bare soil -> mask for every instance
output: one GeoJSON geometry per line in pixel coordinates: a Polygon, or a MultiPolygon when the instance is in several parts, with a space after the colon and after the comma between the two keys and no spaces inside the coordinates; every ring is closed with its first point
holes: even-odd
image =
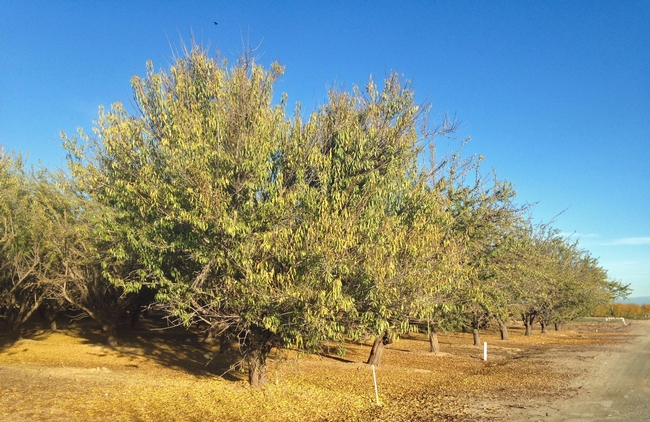
{"type": "Polygon", "coordinates": [[[12,343],[0,334],[0,421],[148,421],[171,420],[187,421],[312,420],[468,421],[599,420],[607,420],[628,414],[627,421],[644,420],[647,410],[643,396],[648,397],[648,360],[650,322],[636,320],[629,327],[617,322],[603,323],[602,319],[568,325],[567,330],[524,337],[522,326],[511,326],[511,341],[500,341],[497,329],[482,333],[482,339],[488,342],[489,360],[483,361],[483,349],[472,346],[472,333],[440,333],[441,354],[429,354],[426,335],[416,334],[387,346],[382,365],[377,368],[379,406],[376,401],[371,368],[365,364],[372,342],[349,344],[345,355],[306,356],[290,351],[275,355],[269,364],[269,385],[260,389],[249,388],[242,373],[231,369],[240,358],[235,349],[221,355],[217,346],[202,342],[200,333],[177,329],[160,331],[149,325],[126,332],[115,349],[103,345],[103,336],[90,324],[72,324],[54,333],[34,327],[20,341],[12,343]]]}
{"type": "MultiPolygon", "coordinates": [[[[502,403],[498,405],[514,408],[505,412],[507,421],[569,421],[573,422],[614,421],[650,421],[650,321],[646,320],[632,321],[628,326],[606,326],[608,335],[602,343],[590,347],[582,346],[575,348],[548,348],[544,353],[547,359],[580,374],[572,380],[564,390],[558,391],[558,395],[541,401],[533,394],[528,401],[523,401],[518,404],[502,403]],[[613,327],[618,328],[613,332],[609,329],[613,327]]],[[[603,332],[603,324],[582,325],[583,330],[603,332]]]]}

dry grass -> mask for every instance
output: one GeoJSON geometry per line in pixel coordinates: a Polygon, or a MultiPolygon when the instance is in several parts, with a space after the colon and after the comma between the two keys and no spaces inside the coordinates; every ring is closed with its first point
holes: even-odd
{"type": "Polygon", "coordinates": [[[568,330],[525,338],[520,327],[512,327],[510,341],[500,342],[495,332],[484,333],[481,338],[490,344],[489,361],[482,361],[483,348],[472,347],[471,333],[442,333],[439,338],[443,352],[436,356],[428,353],[425,336],[417,334],[389,345],[377,374],[381,406],[376,406],[371,368],[364,364],[369,352],[369,345],[350,344],[345,356],[300,356],[290,351],[270,361],[269,385],[257,390],[249,388],[242,374],[232,372],[220,377],[239,356],[214,354],[217,348],[198,341],[198,335],[184,330],[158,331],[142,329],[129,332],[115,349],[102,345],[100,336],[91,326],[77,325],[55,333],[35,330],[23,340],[10,344],[0,337],[0,419],[11,421],[93,420],[120,421],[216,421],[392,420],[484,420],[501,407],[493,403],[519,403],[534,391],[537,398],[554,395],[567,389],[568,382],[580,369],[562,363],[562,356],[607,342],[620,341],[626,337],[617,324],[589,324],[571,325],[568,330]]]}

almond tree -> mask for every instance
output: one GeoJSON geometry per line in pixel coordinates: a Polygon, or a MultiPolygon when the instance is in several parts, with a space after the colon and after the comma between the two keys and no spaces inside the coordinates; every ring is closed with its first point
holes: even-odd
{"type": "Polygon", "coordinates": [[[0,154],[0,316],[4,321],[12,337],[21,337],[20,327],[38,308],[49,295],[49,285],[43,281],[49,276],[56,267],[56,263],[51,254],[51,244],[55,239],[53,235],[54,222],[52,217],[53,205],[51,201],[52,186],[42,172],[37,174],[26,170],[21,156],[10,156],[6,154],[0,154]]]}
{"type": "MultiPolygon", "coordinates": [[[[318,248],[321,231],[328,228],[330,214],[314,219],[311,208],[320,206],[312,170],[325,155],[311,141],[300,138],[301,128],[293,129],[285,116],[284,104],[272,105],[273,84],[284,70],[276,63],[267,71],[246,55],[233,66],[207,56],[206,52],[195,47],[166,71],[155,72],[149,62],[146,78],[135,77],[132,82],[138,115],[129,115],[120,104],[114,104],[108,113],[101,112],[93,138],[86,135],[65,140],[71,154],[70,170],[87,196],[112,209],[114,218],[104,223],[107,228],[119,227],[123,234],[123,244],[113,249],[113,257],[118,260],[136,258],[143,265],[139,281],[115,277],[112,281],[130,291],[152,282],[160,288],[158,299],[168,309],[173,322],[187,325],[201,321],[221,331],[229,331],[237,336],[252,386],[266,382],[266,360],[273,347],[293,346],[308,349],[318,347],[323,339],[342,337],[344,329],[339,322],[342,313],[352,310],[352,299],[342,293],[340,277],[328,267],[325,253],[318,248]]],[[[332,222],[333,232],[339,231],[339,219],[332,222]]]]}
{"type": "Polygon", "coordinates": [[[348,336],[354,338],[370,336],[375,340],[367,363],[380,364],[384,345],[401,332],[408,331],[410,319],[424,313],[424,297],[432,291],[445,262],[440,227],[445,215],[440,196],[429,186],[427,172],[418,169],[418,160],[425,146],[437,135],[445,135],[454,128],[446,127],[431,131],[427,128],[426,109],[415,105],[413,92],[408,83],[403,83],[394,72],[384,82],[381,90],[370,80],[363,92],[356,86],[352,93],[331,91],[328,103],[312,115],[306,127],[307,139],[317,139],[322,160],[315,170],[319,208],[310,213],[319,219],[328,218],[336,223],[327,225],[326,233],[334,227],[338,232],[336,236],[321,236],[335,243],[320,242],[322,249],[333,252],[326,261],[337,268],[336,277],[341,280],[343,293],[353,298],[354,309],[342,321],[348,336]]]}
{"type": "Polygon", "coordinates": [[[1,189],[0,213],[2,224],[0,267],[0,296],[2,300],[3,317],[13,335],[20,336],[20,327],[39,307],[44,309],[52,325],[56,314],[63,304],[67,303],[84,312],[98,322],[108,337],[109,344],[114,345],[117,324],[136,294],[125,294],[121,288],[112,284],[105,275],[107,269],[115,274],[116,268],[112,267],[107,242],[96,229],[93,219],[97,211],[97,205],[71,191],[69,182],[63,173],[52,173],[42,170],[37,173],[25,171],[20,157],[3,156],[0,161],[1,189]]]}
{"type": "Polygon", "coordinates": [[[452,167],[448,181],[443,187],[444,194],[449,198],[450,210],[454,220],[447,236],[460,239],[463,246],[463,264],[466,269],[465,275],[458,281],[459,285],[455,293],[455,302],[462,308],[466,323],[473,331],[474,345],[481,345],[480,328],[484,327],[491,318],[501,316],[508,311],[508,288],[511,281],[502,276],[502,270],[511,260],[513,244],[510,232],[522,219],[522,212],[527,208],[513,203],[515,192],[511,184],[499,181],[495,176],[492,181],[492,185],[488,186],[487,181],[480,173],[480,160],[473,162],[468,162],[466,168],[459,172],[452,167]],[[472,169],[476,174],[474,184],[466,183],[466,173],[472,169]]]}
{"type": "Polygon", "coordinates": [[[58,176],[58,213],[53,213],[57,222],[54,228],[56,239],[50,246],[50,253],[57,261],[56,270],[52,272],[46,281],[50,287],[50,298],[64,302],[81,311],[80,317],[88,316],[100,326],[107,339],[107,343],[113,347],[117,346],[118,325],[125,317],[128,309],[135,315],[138,311],[137,306],[138,292],[124,290],[124,285],[112,282],[113,279],[130,280],[141,267],[134,259],[115,259],[109,251],[119,249],[119,236],[106,230],[102,224],[111,220],[110,212],[99,204],[84,197],[75,190],[74,184],[61,172],[58,176]]]}

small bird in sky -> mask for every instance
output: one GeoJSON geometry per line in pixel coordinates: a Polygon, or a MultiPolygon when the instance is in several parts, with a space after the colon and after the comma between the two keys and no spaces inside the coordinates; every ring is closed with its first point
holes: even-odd
{"type": "Polygon", "coordinates": [[[213,23],[216,25],[218,25],[218,23],[216,22],[213,23]]]}

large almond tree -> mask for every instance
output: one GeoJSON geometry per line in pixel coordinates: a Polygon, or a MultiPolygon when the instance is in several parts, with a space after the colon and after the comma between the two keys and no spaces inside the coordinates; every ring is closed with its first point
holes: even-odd
{"type": "Polygon", "coordinates": [[[234,65],[210,57],[197,47],[175,62],[168,71],[155,72],[150,62],[146,76],[132,79],[137,114],[128,114],[120,104],[114,104],[109,112],[101,112],[94,134],[64,139],[70,153],[70,171],[85,194],[112,210],[111,218],[102,223],[113,233],[121,232],[123,243],[112,250],[114,259],[130,260],[135,256],[141,265],[137,279],[114,276],[112,281],[130,291],[148,283],[159,287],[158,301],[166,307],[173,322],[188,325],[202,320],[218,333],[228,332],[237,337],[252,386],[266,382],[266,360],[272,348],[290,346],[308,349],[319,347],[322,340],[343,337],[342,314],[353,311],[353,299],[342,292],[341,273],[346,271],[342,259],[332,260],[332,244],[342,250],[346,248],[335,241],[341,234],[340,215],[332,214],[319,191],[323,161],[327,156],[316,138],[309,137],[297,114],[294,124],[285,116],[284,101],[273,105],[273,84],[284,70],[276,63],[267,71],[246,55],[234,65]]]}

